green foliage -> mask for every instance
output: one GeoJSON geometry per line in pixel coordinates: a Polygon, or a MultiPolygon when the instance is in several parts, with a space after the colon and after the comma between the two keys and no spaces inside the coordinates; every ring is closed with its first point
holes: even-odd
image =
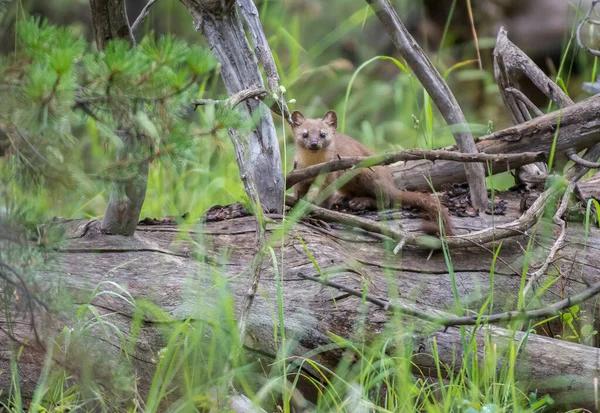
{"type": "MultiPolygon", "coordinates": [[[[108,196],[107,187],[110,182],[125,178],[136,171],[135,164],[148,160],[153,162],[150,177],[150,194],[165,175],[182,174],[198,188],[213,185],[214,200],[243,198],[243,192],[233,167],[231,150],[218,151],[226,137],[226,128],[232,126],[244,127],[235,113],[230,110],[209,108],[197,114],[192,111],[191,101],[204,93],[207,83],[215,72],[216,60],[206,48],[188,45],[174,36],[154,36],[151,32],[135,48],[121,40],[110,42],[102,53],[90,50],[85,40],[67,27],[57,27],[39,19],[32,18],[19,22],[15,52],[2,58],[0,66],[0,122],[0,142],[5,143],[9,158],[0,159],[2,178],[0,184],[11,197],[6,207],[27,204],[37,210],[36,219],[51,213],[75,216],[80,212],[102,215],[108,196]],[[130,131],[143,149],[125,162],[114,162],[115,150],[122,146],[118,131],[130,131]],[[60,200],[68,208],[44,208],[49,197],[60,200]],[[38,202],[23,202],[36,198],[38,202]],[[217,168],[204,168],[211,164],[217,168]]],[[[209,199],[200,202],[161,206],[157,213],[180,215],[190,210],[195,218],[211,205],[209,199]]],[[[175,198],[190,197],[187,184],[175,198]]],[[[178,180],[171,176],[168,185],[178,180]]]]}

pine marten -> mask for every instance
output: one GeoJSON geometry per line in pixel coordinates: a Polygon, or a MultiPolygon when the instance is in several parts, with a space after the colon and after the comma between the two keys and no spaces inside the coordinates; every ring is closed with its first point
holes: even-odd
{"type": "MultiPolygon", "coordinates": [[[[441,215],[446,235],[452,235],[453,232],[447,212],[439,208],[438,203],[431,195],[422,193],[402,191],[395,187],[390,169],[385,166],[376,166],[363,169],[347,183],[337,189],[338,194],[347,198],[350,209],[354,210],[377,209],[379,199],[384,208],[388,208],[401,203],[408,206],[415,207],[425,212],[430,222],[422,227],[424,231],[431,234],[439,234],[438,217],[441,215]]],[[[302,168],[344,157],[371,156],[372,152],[359,142],[348,136],[337,132],[337,116],[334,110],[329,110],[322,119],[306,119],[300,111],[293,111],[292,116],[292,128],[296,150],[295,164],[297,168],[302,168]]],[[[314,180],[310,180],[297,183],[294,187],[295,197],[299,199],[305,196],[314,180]]],[[[328,174],[322,189],[326,187],[342,175],[345,171],[337,171],[328,174]]],[[[329,209],[335,196],[331,196],[321,204],[329,209]]]]}

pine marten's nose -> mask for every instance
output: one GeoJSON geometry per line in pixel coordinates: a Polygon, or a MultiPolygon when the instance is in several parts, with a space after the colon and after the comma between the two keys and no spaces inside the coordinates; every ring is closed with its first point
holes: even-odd
{"type": "Polygon", "coordinates": [[[310,149],[317,149],[318,147],[318,142],[314,141],[313,140],[310,144],[310,149]]]}

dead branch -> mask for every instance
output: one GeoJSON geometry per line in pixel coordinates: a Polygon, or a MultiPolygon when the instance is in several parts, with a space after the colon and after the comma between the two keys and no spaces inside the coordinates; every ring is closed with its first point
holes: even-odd
{"type": "Polygon", "coordinates": [[[527,121],[531,119],[527,109],[522,102],[517,102],[512,94],[505,92],[510,88],[520,90],[519,81],[522,78],[526,78],[532,82],[540,91],[560,107],[564,108],[573,104],[573,102],[552,80],[548,78],[538,66],[522,51],[513,43],[508,39],[506,31],[502,26],[498,33],[496,46],[494,50],[494,70],[496,80],[499,86],[500,92],[506,106],[510,110],[514,124],[519,124],[527,121]]]}
{"type": "Polygon", "coordinates": [[[200,99],[192,101],[192,104],[196,107],[210,104],[227,106],[233,108],[234,108],[241,103],[249,99],[258,99],[263,100],[268,93],[266,89],[262,88],[250,88],[239,91],[233,94],[228,98],[224,100],[200,99]]]}
{"type": "Polygon", "coordinates": [[[561,311],[586,301],[596,296],[600,293],[600,282],[594,284],[577,294],[566,298],[546,307],[534,310],[518,311],[511,311],[488,315],[466,316],[461,317],[446,315],[442,312],[433,310],[422,311],[375,297],[362,290],[357,290],[336,282],[331,281],[326,278],[299,274],[300,277],[309,280],[340,290],[353,296],[363,298],[386,311],[390,310],[395,312],[424,320],[438,325],[447,327],[452,326],[473,326],[477,325],[505,323],[513,321],[524,321],[552,317],[558,315],[561,311]]]}
{"type": "MultiPolygon", "coordinates": [[[[577,164],[589,169],[596,169],[600,168],[600,163],[596,162],[589,161],[583,158],[579,157],[575,151],[571,149],[566,151],[566,154],[568,158],[576,164],[577,164]]],[[[596,159],[598,158],[597,156],[596,159]]]]}
{"type": "MultiPolygon", "coordinates": [[[[514,123],[518,124],[532,120],[530,111],[537,117],[544,115],[520,90],[519,82],[522,77],[529,80],[543,93],[550,99],[557,103],[559,107],[565,107],[573,104],[572,100],[550,79],[542,71],[526,54],[513,43],[508,40],[506,30],[500,28],[497,38],[497,44],[494,50],[494,66],[495,78],[505,105],[510,112],[514,123]]],[[[534,164],[524,165],[518,168],[515,177],[516,183],[524,182],[529,186],[534,186],[544,182],[547,177],[547,165],[541,161],[534,164]]]]}
{"type": "Polygon", "coordinates": [[[148,15],[149,11],[152,6],[157,0],[149,0],[147,4],[145,5],[140,13],[134,22],[131,26],[131,33],[135,33],[137,29],[144,21],[148,15]]]}
{"type": "Polygon", "coordinates": [[[303,200],[297,200],[293,197],[288,195],[286,198],[286,205],[293,207],[297,205],[309,212],[315,218],[330,222],[336,222],[354,228],[359,228],[369,232],[383,235],[399,243],[403,246],[408,245],[420,246],[432,249],[441,249],[442,245],[439,239],[425,235],[417,235],[398,229],[394,229],[389,225],[354,215],[339,212],[320,207],[303,200]]]}
{"type": "Polygon", "coordinates": [[[452,247],[469,247],[475,245],[479,245],[519,235],[533,226],[539,219],[542,215],[549,201],[553,199],[561,193],[561,188],[557,186],[552,186],[543,192],[523,215],[511,222],[482,230],[463,235],[448,238],[447,244],[452,247]]]}
{"type": "MultiPolygon", "coordinates": [[[[367,0],[383,25],[388,32],[399,51],[434,102],[449,126],[458,125],[453,134],[460,151],[464,153],[478,153],[477,149],[463,113],[454,96],[444,80],[415,40],[406,29],[388,0],[367,0]]],[[[483,210],[488,207],[488,199],[485,178],[484,166],[476,163],[470,163],[463,166],[468,183],[471,196],[471,201],[474,207],[483,210]]]]}
{"type": "Polygon", "coordinates": [[[584,162],[577,162],[566,171],[565,175],[566,179],[572,182],[577,182],[589,171],[590,167],[585,165],[589,162],[596,162],[600,157],[600,143],[596,143],[587,150],[581,159],[584,162]]]}
{"type": "Polygon", "coordinates": [[[596,6],[600,1],[594,0],[591,4],[586,15],[580,22],[576,30],[576,40],[579,47],[580,48],[589,53],[593,56],[600,57],[600,50],[593,49],[585,46],[581,40],[581,31],[583,27],[586,23],[593,25],[597,25],[600,23],[595,20],[591,20],[591,15],[594,10],[596,6]]]}
{"type": "MultiPolygon", "coordinates": [[[[544,114],[525,94],[518,89],[511,87],[506,88],[506,92],[511,93],[532,112],[537,116],[543,116],[544,114]]],[[[526,120],[530,120],[530,118],[526,120]]]]}
{"type": "Polygon", "coordinates": [[[365,168],[380,165],[388,165],[402,161],[427,160],[431,161],[444,160],[459,162],[499,163],[506,167],[506,169],[512,169],[510,164],[515,163],[521,164],[547,160],[547,154],[544,152],[529,152],[509,154],[465,153],[443,150],[426,150],[412,149],[403,151],[367,157],[356,157],[352,158],[346,157],[305,168],[292,171],[286,176],[286,186],[288,189],[297,183],[317,176],[323,174],[339,170],[365,168]]]}
{"type": "Polygon", "coordinates": [[[288,124],[292,124],[291,114],[287,106],[285,99],[284,92],[280,87],[279,81],[280,79],[274,59],[260,21],[257,8],[252,0],[238,0],[238,4],[246,22],[253,42],[255,54],[262,65],[264,69],[267,80],[267,84],[272,94],[276,94],[278,97],[275,107],[278,108],[276,112],[286,120],[288,124]]]}
{"type": "Polygon", "coordinates": [[[540,278],[544,276],[551,263],[552,263],[557,252],[563,245],[566,235],[566,223],[562,217],[566,211],[569,200],[575,187],[575,183],[570,183],[564,193],[560,205],[553,217],[553,222],[559,226],[559,234],[549,251],[547,257],[537,270],[529,274],[529,280],[522,293],[523,299],[532,287],[540,278]]]}
{"type": "MultiPolygon", "coordinates": [[[[247,100],[255,99],[263,102],[269,98],[269,92],[263,88],[251,87],[253,88],[245,89],[232,95],[228,98],[223,100],[205,99],[198,99],[191,102],[195,110],[198,106],[202,106],[210,104],[217,105],[225,105],[233,108],[247,100]]],[[[278,101],[272,103],[269,107],[271,111],[280,116],[283,116],[278,101]]]]}

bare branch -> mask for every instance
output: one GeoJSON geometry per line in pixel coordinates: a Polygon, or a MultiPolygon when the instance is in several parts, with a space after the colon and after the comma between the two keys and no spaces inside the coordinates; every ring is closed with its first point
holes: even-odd
{"type": "Polygon", "coordinates": [[[157,0],[149,0],[147,4],[144,7],[134,22],[131,27],[131,32],[134,33],[137,29],[143,22],[148,15],[149,14],[149,10],[152,6],[157,0]]]}
{"type": "MultiPolygon", "coordinates": [[[[449,126],[460,125],[453,133],[460,151],[464,153],[477,153],[478,151],[471,133],[468,129],[466,118],[451,91],[439,73],[414,39],[406,29],[388,0],[366,0],[390,35],[394,43],[440,111],[449,126]]],[[[471,196],[471,202],[477,208],[483,210],[488,206],[488,199],[483,165],[477,164],[466,164],[464,166],[471,196]]]]}
{"type": "MultiPolygon", "coordinates": [[[[596,95],[587,99],[559,110],[544,115],[527,122],[510,127],[479,138],[476,144],[480,152],[489,154],[496,153],[504,153],[533,152],[540,151],[549,152],[556,138],[555,149],[557,153],[564,153],[570,148],[578,152],[591,148],[600,141],[600,124],[597,120],[600,109],[600,95],[596,95]]],[[[433,164],[427,161],[420,161],[406,167],[400,164],[393,165],[394,179],[398,186],[403,186],[409,190],[429,190],[429,179],[437,190],[446,183],[465,182],[466,178],[462,165],[447,161],[441,160],[433,164]]],[[[494,174],[508,171],[500,162],[490,166],[490,173],[494,174]]],[[[595,161],[599,158],[586,160],[595,161]]],[[[521,166],[516,164],[511,167],[521,166]]]]}
{"type": "Polygon", "coordinates": [[[441,243],[439,239],[431,236],[421,235],[417,235],[398,229],[394,229],[386,224],[349,214],[334,211],[317,206],[302,200],[297,200],[291,196],[286,196],[286,205],[293,207],[297,205],[307,210],[316,218],[331,222],[337,222],[352,227],[361,229],[386,236],[403,245],[411,245],[420,246],[433,249],[441,249],[441,243]]]}
{"type": "Polygon", "coordinates": [[[547,270],[554,258],[558,250],[563,247],[563,244],[566,237],[566,223],[562,217],[566,211],[570,197],[575,187],[575,183],[570,183],[564,193],[559,207],[553,217],[553,222],[559,226],[559,234],[553,245],[548,253],[547,257],[539,268],[529,275],[529,280],[522,293],[523,299],[535,283],[543,276],[544,276],[547,270]]]}
{"type": "MultiPolygon", "coordinates": [[[[580,179],[589,171],[589,167],[581,163],[577,162],[569,168],[565,174],[565,178],[570,182],[576,182],[580,179]]],[[[600,157],[600,142],[593,145],[587,149],[585,153],[581,159],[584,163],[591,162],[595,163],[600,157]]],[[[568,150],[573,150],[572,148],[568,150]]]]}
{"type": "Polygon", "coordinates": [[[500,163],[506,166],[506,170],[511,169],[511,163],[516,163],[521,164],[547,160],[547,154],[544,152],[529,152],[510,154],[464,153],[455,151],[439,150],[433,150],[429,151],[416,149],[412,149],[403,151],[367,157],[356,157],[350,158],[346,157],[331,161],[326,162],[290,172],[286,178],[286,184],[288,189],[297,183],[327,173],[340,170],[349,169],[366,168],[379,165],[389,165],[401,161],[427,160],[431,161],[446,160],[469,163],[477,162],[482,163],[500,163]]]}
{"type": "Polygon", "coordinates": [[[600,163],[586,160],[578,156],[576,152],[571,149],[566,152],[567,157],[572,161],[577,164],[587,168],[590,169],[596,169],[600,168],[600,163]]]}
{"type": "MultiPolygon", "coordinates": [[[[247,100],[254,99],[263,101],[269,98],[270,96],[269,92],[263,88],[248,88],[250,89],[245,89],[232,95],[228,98],[224,100],[200,99],[192,101],[192,104],[196,107],[209,104],[222,105],[227,105],[231,107],[234,107],[247,100]]],[[[271,111],[278,115],[283,117],[283,115],[278,101],[274,101],[269,107],[271,111]]],[[[287,106],[283,108],[287,111],[287,106]]]]}
{"type": "Polygon", "coordinates": [[[531,111],[537,116],[543,116],[544,114],[524,93],[517,89],[513,87],[508,87],[506,91],[515,95],[516,98],[521,102],[531,111]]]}
{"type": "Polygon", "coordinates": [[[530,120],[531,116],[528,114],[527,109],[523,103],[519,104],[515,99],[515,95],[505,93],[512,88],[519,90],[518,78],[523,77],[528,79],[546,96],[562,108],[573,105],[573,101],[520,49],[508,39],[507,32],[502,26],[498,33],[496,46],[494,50],[494,69],[496,81],[498,83],[501,95],[507,107],[510,111],[515,124],[519,124],[530,120]]]}
{"type": "Polygon", "coordinates": [[[200,99],[192,101],[195,106],[208,105],[206,104],[224,105],[233,108],[245,101],[249,99],[258,99],[263,100],[268,93],[265,88],[252,88],[248,89],[245,89],[233,94],[228,98],[224,100],[200,99]]]}
{"type": "Polygon", "coordinates": [[[576,32],[576,38],[578,46],[582,49],[594,56],[600,57],[600,50],[592,49],[584,45],[581,40],[581,31],[583,27],[587,22],[593,25],[597,25],[600,24],[596,21],[591,20],[591,15],[594,10],[596,6],[600,1],[598,0],[593,0],[587,13],[585,17],[581,21],[578,26],[576,32]]]}
{"type": "Polygon", "coordinates": [[[353,296],[363,298],[387,311],[389,310],[414,317],[443,326],[463,326],[502,323],[513,321],[524,321],[556,316],[563,310],[586,301],[594,297],[600,293],[600,282],[594,284],[576,295],[568,297],[549,306],[540,309],[524,311],[512,311],[488,315],[466,316],[459,317],[453,316],[445,316],[442,312],[432,309],[425,311],[420,311],[410,307],[397,304],[378,298],[363,291],[350,288],[338,283],[319,277],[298,274],[301,278],[309,280],[337,289],[353,296]]]}

